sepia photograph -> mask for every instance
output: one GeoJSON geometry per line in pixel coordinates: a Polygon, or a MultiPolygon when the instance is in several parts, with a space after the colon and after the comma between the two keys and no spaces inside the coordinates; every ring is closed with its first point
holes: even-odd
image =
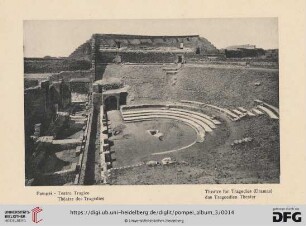
{"type": "Polygon", "coordinates": [[[138,225],[150,224],[195,225],[271,225],[284,222],[289,226],[305,221],[306,159],[306,100],[306,44],[306,2],[302,0],[196,0],[191,2],[186,0],[169,1],[161,0],[94,0],[89,2],[81,0],[0,0],[0,96],[2,109],[0,123],[2,129],[0,147],[1,153],[0,176],[0,225],[15,223],[53,225],[138,225]]]}
{"type": "Polygon", "coordinates": [[[23,20],[24,94],[25,186],[116,185],[246,184],[280,184],[279,47],[278,18],[259,18],[150,19],[102,20],[23,20]]]}

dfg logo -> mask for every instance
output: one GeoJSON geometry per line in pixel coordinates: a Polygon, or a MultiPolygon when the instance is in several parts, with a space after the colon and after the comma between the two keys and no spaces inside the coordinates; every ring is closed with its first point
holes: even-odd
{"type": "Polygon", "coordinates": [[[295,222],[300,222],[302,221],[301,212],[273,212],[273,222],[286,222],[291,219],[292,220],[295,222]]]}

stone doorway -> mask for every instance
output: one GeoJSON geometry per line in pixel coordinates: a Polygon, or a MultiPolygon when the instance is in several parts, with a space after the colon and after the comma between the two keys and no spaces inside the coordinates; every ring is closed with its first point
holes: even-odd
{"type": "Polygon", "coordinates": [[[104,102],[105,110],[108,111],[114,110],[118,110],[119,102],[118,104],[118,99],[114,96],[110,96],[106,98],[104,102]]]}
{"type": "Polygon", "coordinates": [[[183,56],[184,55],[178,55],[177,58],[177,63],[183,63],[183,59],[184,61],[183,56]]]}

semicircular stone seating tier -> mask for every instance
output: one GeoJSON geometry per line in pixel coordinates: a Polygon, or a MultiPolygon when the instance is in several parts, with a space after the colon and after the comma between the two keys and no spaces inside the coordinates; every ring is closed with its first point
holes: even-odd
{"type": "Polygon", "coordinates": [[[182,104],[158,105],[152,105],[147,104],[143,105],[135,105],[121,106],[120,110],[123,118],[125,122],[137,122],[151,120],[155,119],[164,118],[170,119],[182,122],[182,123],[186,124],[195,130],[197,134],[196,142],[203,142],[206,132],[211,133],[215,129],[217,125],[221,124],[221,122],[203,113],[198,112],[194,111],[197,110],[189,107],[191,106],[186,106],[182,104]]]}
{"type": "Polygon", "coordinates": [[[128,122],[141,121],[145,121],[155,119],[164,118],[171,119],[183,122],[183,123],[188,125],[193,128],[196,132],[197,133],[197,137],[196,141],[199,142],[203,142],[204,140],[205,134],[205,130],[200,126],[191,120],[186,119],[174,116],[166,115],[157,115],[151,114],[153,115],[142,115],[131,117],[128,116],[124,118],[124,121],[128,122]]]}
{"type": "Polygon", "coordinates": [[[182,104],[187,104],[195,106],[202,108],[204,107],[208,107],[216,110],[224,114],[233,121],[237,121],[242,118],[246,116],[254,117],[255,116],[266,115],[270,117],[272,119],[279,119],[279,110],[278,108],[271,105],[260,100],[254,100],[256,104],[258,105],[249,110],[243,107],[239,107],[235,109],[228,109],[216,106],[211,104],[207,104],[202,102],[185,100],[181,100],[182,104]]]}

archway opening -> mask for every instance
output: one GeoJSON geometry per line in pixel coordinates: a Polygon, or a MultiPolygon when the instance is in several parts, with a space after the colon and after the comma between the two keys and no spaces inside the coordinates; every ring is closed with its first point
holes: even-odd
{"type": "Polygon", "coordinates": [[[104,102],[105,109],[106,111],[117,110],[118,102],[117,98],[114,96],[110,96],[106,98],[104,102]]]}
{"type": "Polygon", "coordinates": [[[196,50],[196,54],[200,54],[201,50],[200,47],[197,47],[196,50]]]}
{"type": "Polygon", "coordinates": [[[176,62],[180,64],[180,63],[183,64],[184,62],[184,56],[182,55],[177,55],[177,61],[176,62]]]}

